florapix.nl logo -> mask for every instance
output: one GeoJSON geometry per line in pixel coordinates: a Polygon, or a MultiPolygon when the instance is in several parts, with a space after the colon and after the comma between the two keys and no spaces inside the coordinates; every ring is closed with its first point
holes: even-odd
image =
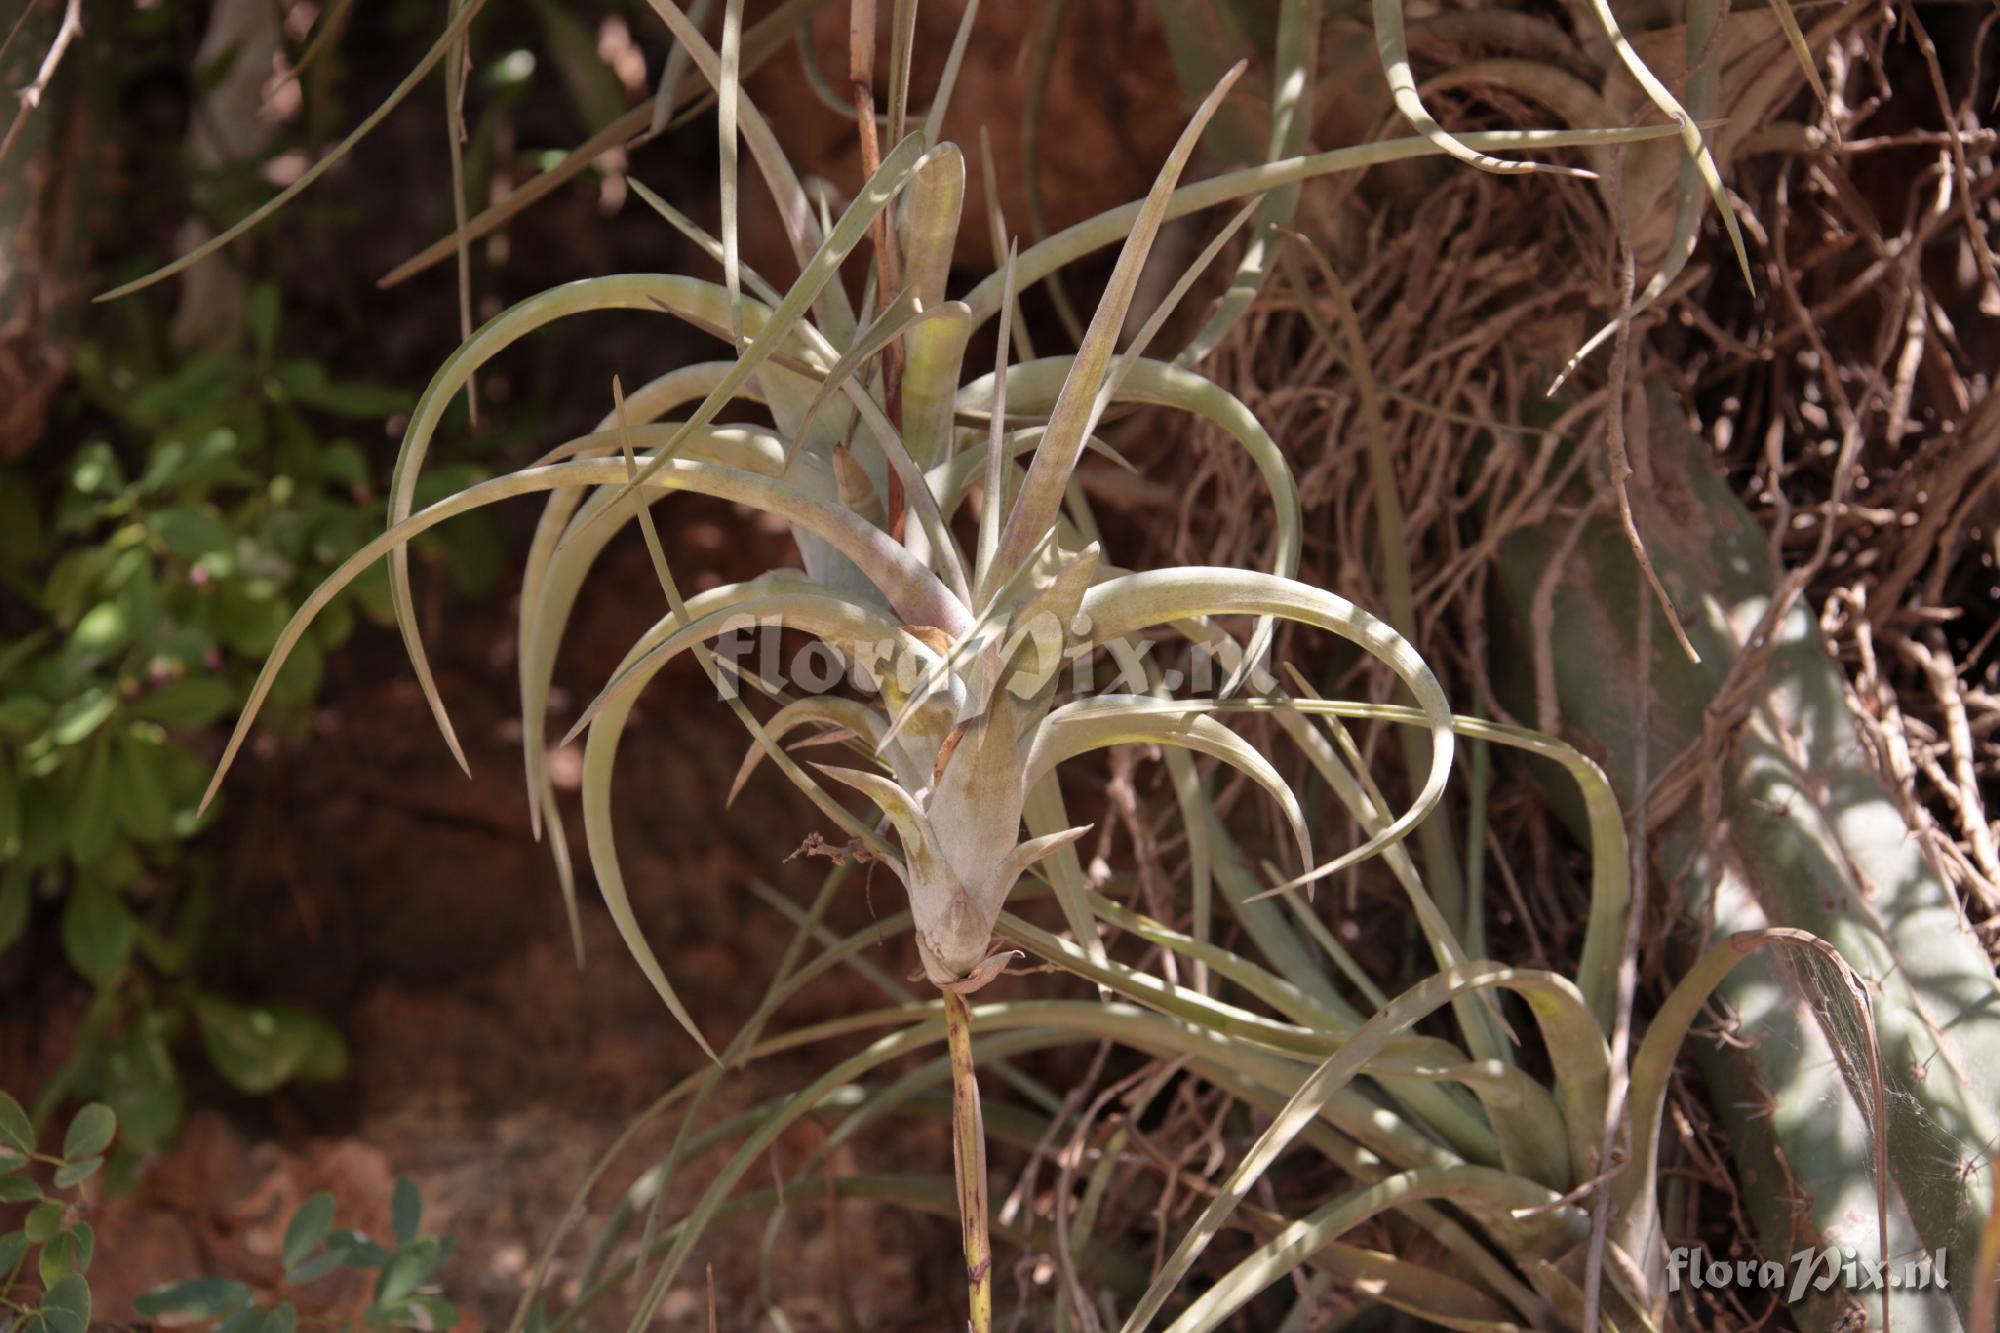
{"type": "Polygon", "coordinates": [[[1066,622],[1044,611],[1013,619],[999,618],[981,625],[957,644],[915,626],[886,637],[862,638],[827,632],[827,627],[792,623],[782,614],[727,615],[716,631],[711,650],[722,671],[720,682],[729,693],[739,678],[754,678],[761,687],[818,695],[845,685],[871,695],[887,687],[900,698],[925,697],[946,691],[955,677],[978,672],[983,661],[1004,665],[1005,687],[1021,698],[1030,697],[1053,681],[1079,697],[1101,693],[1148,694],[1157,690],[1174,696],[1202,698],[1247,686],[1252,694],[1267,695],[1280,688],[1261,649],[1253,658],[1236,639],[1223,633],[1195,639],[1169,660],[1151,659],[1156,640],[1141,638],[1119,644],[1108,661],[1099,657],[1089,617],[1080,613],[1066,622]],[[787,642],[785,630],[804,630],[809,638],[787,642]]]}
{"type": "Polygon", "coordinates": [[[1862,1255],[1849,1246],[1799,1249],[1786,1261],[1741,1259],[1733,1261],[1709,1258],[1697,1249],[1678,1247],[1669,1251],[1667,1277],[1669,1291],[1706,1288],[1746,1290],[1783,1290],[1788,1303],[1797,1303],[1809,1293],[1823,1293],[1837,1286],[1852,1292],[1891,1290],[1943,1290],[1949,1287],[1944,1249],[1899,1260],[1881,1260],[1862,1255]]]}

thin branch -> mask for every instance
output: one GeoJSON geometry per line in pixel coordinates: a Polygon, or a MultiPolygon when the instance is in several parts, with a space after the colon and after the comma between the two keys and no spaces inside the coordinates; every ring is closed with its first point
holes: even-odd
{"type": "Polygon", "coordinates": [[[42,97],[53,78],[69,46],[81,32],[80,0],[67,0],[63,19],[33,82],[19,90],[17,95],[22,105],[0,144],[0,164],[4,164],[31,114],[39,105],[42,97]]]}

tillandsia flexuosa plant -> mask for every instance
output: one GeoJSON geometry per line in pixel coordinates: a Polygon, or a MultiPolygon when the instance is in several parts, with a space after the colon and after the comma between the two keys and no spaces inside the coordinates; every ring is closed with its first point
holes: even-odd
{"type": "Polygon", "coordinates": [[[598,553],[629,523],[641,526],[666,609],[580,716],[584,821],[595,882],[626,945],[669,1009],[717,1064],[668,1093],[650,1114],[701,1105],[723,1071],[777,1050],[884,1026],[894,1030],[782,1102],[680,1141],[638,1184],[587,1264],[576,1301],[558,1316],[524,1300],[520,1320],[567,1328],[633,1269],[656,1263],[632,1327],[648,1322],[711,1220],[783,1200],[732,1192],[780,1132],[804,1115],[845,1113],[824,1154],[880,1115],[924,1112],[928,1087],[948,1082],[956,1182],[840,1180],[839,1191],[959,1215],[972,1328],[993,1328],[994,1242],[1054,1249],[1056,1323],[1213,1328],[1303,1265],[1295,1326],[1328,1291],[1349,1291],[1455,1328],[1650,1326],[1665,1298],[1652,1161],[1675,1050],[1721,975],[1759,944],[1776,941],[1828,971],[1830,954],[1798,931],[1749,933],[1718,944],[1629,1050],[1631,883],[1624,826],[1601,772],[1575,751],[1535,733],[1453,714],[1432,673],[1390,623],[1297,577],[1302,538],[1292,469],[1247,405],[1183,358],[1151,354],[1172,310],[1270,191],[1421,154],[1581,148],[1687,134],[1681,124],[1389,139],[1180,183],[1204,129],[1243,72],[1231,69],[1200,104],[1146,197],[1020,250],[993,215],[997,272],[953,300],[946,285],[966,187],[965,155],[938,137],[956,60],[921,120],[909,113],[909,6],[898,4],[886,117],[873,105],[873,7],[857,4],[852,81],[869,176],[837,219],[815,207],[741,83],[741,0],[725,3],[717,46],[670,0],[651,0],[698,76],[714,88],[722,134],[722,237],[713,239],[636,182],[645,200],[718,259],[724,280],[630,273],[575,282],[529,299],[487,322],[443,365],[412,415],[397,459],[388,530],[332,575],[285,630],[215,773],[221,783],[285,657],[330,598],[385,555],[406,647],[447,741],[459,752],[413,612],[407,543],[447,519],[521,494],[548,496],[523,575],[519,656],[529,817],[550,840],[573,920],[575,892],[545,749],[552,672],[568,618],[598,553]],[[827,942],[821,918],[840,872],[808,911],[759,1011],[719,1056],[698,1031],[634,914],[615,846],[611,796],[619,746],[641,689],[680,654],[691,654],[767,759],[908,892],[907,924],[936,1000],[925,1004],[880,973],[891,1007],[765,1039],[775,1009],[818,971],[858,959],[864,937],[827,942]],[[1161,1063],[1126,1099],[1133,1118],[1182,1072],[1268,1120],[1155,1273],[1093,1233],[1115,1173],[1146,1168],[1115,1135],[1074,1206],[1058,1206],[1052,1240],[1003,1207],[997,1232],[987,1218],[986,1129],[1032,1143],[1089,1131],[1091,1118],[1011,1066],[1025,1051],[1108,1041],[1161,1063]],[[1577,976],[1480,961],[1430,894],[1403,840],[1439,806],[1460,736],[1526,749],[1565,768],[1588,808],[1593,908],[1577,976]],[[415,490],[446,407],[503,348],[566,316],[615,309],[662,312],[715,334],[733,355],[670,370],[626,396],[615,381],[600,429],[418,511],[415,490]],[[1120,568],[1104,548],[1075,472],[1109,414],[1137,405],[1197,415],[1246,451],[1266,485],[1276,534],[1266,567],[1120,568]],[[1161,747],[1186,829],[1192,926],[1185,932],[1130,908],[1082,869],[1058,774],[1080,754],[1134,742],[1161,747]],[[785,521],[800,565],[684,597],[651,517],[653,503],[680,490],[726,499],[785,521]],[[1392,1000],[1355,964],[1305,893],[1315,881],[1380,856],[1405,894],[1437,973],[1392,1000]],[[1326,700],[1295,673],[1288,689],[1262,667],[1283,621],[1337,635],[1389,668],[1412,705],[1326,700]],[[1120,253],[1073,354],[1034,357],[1014,313],[1020,290],[1113,243],[1120,253]],[[1366,836],[1319,863],[1300,798],[1272,761],[1224,721],[1251,713],[1275,720],[1366,836]],[[839,651],[854,693],[798,692],[711,645],[759,625],[806,633],[839,651]],[[1261,869],[1223,823],[1202,759],[1239,771],[1276,805],[1298,866],[1261,869]],[[801,273],[781,292],[743,262],[736,227],[740,146],[774,196],[801,273]],[[1158,231],[1167,220],[1246,201],[1129,337],[1124,335],[1158,231]],[[1348,1191],[1290,1218],[1249,1200],[1281,1155],[1297,1147],[1339,1171],[1348,1191]],[[1417,729],[1425,742],[1402,810],[1388,803],[1344,724],[1351,719],[1417,729]],[[1017,950],[1101,988],[1100,999],[973,1003],[1017,950]],[[653,1212],[675,1165],[723,1137],[742,1142],[683,1222],[663,1227],[653,1212]],[[1184,638],[1218,688],[1192,698],[1148,651],[1156,629],[1184,638]],[[1183,1286],[1225,1225],[1249,1231],[1252,1251],[1199,1293],[1183,1286]],[[1550,1079],[1532,1076],[1497,990],[1524,999],[1550,1079]],[[802,766],[781,742],[800,730],[858,756],[846,765],[802,766]],[[1420,1243],[1388,1250],[1342,1238],[1392,1212],[1420,1243]],[[866,1081],[892,1061],[943,1041],[949,1056],[883,1086],[866,1081]],[[980,1101],[974,1056],[1023,1090],[1024,1103],[980,1101]],[[1218,943],[1216,889],[1261,962],[1218,943]],[[973,333],[998,322],[992,373],[964,365],[973,333]],[[1007,909],[1052,894],[1066,937],[1007,909]],[[614,1265],[611,1246],[642,1206],[648,1216],[634,1254],[614,1265]],[[1167,960],[1157,975],[1113,956],[1128,938],[1167,960]],[[872,249],[864,299],[852,300],[842,267],[872,249]],[[1414,1026],[1443,1010],[1455,1036],[1414,1035],[1414,1026]],[[835,789],[864,796],[880,819],[852,814],[835,789]],[[770,424],[717,423],[748,404],[770,424]],[[743,685],[779,704],[754,710],[743,685]],[[1107,662],[1118,686],[1092,687],[1107,662]]]}

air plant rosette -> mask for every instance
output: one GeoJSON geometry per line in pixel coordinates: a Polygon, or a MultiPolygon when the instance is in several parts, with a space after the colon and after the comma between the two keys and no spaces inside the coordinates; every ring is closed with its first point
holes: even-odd
{"type": "MultiPolygon", "coordinates": [[[[1436,680],[1403,635],[1378,616],[1299,579],[1300,507],[1287,457],[1244,403],[1184,358],[1150,354],[1172,311],[1272,190],[1416,156],[1592,147],[1695,134],[1688,124],[1407,138],[1294,157],[1181,185],[1196,143],[1243,70],[1231,70],[1199,106],[1146,198],[997,257],[996,272],[955,300],[945,290],[965,192],[965,157],[938,136],[955,63],[920,123],[907,113],[907,50],[890,96],[888,150],[838,218],[820,213],[740,85],[741,3],[726,4],[719,50],[670,0],[652,1],[697,73],[715,88],[723,127],[723,236],[712,239],[642,186],[641,195],[720,262],[725,281],[631,273],[577,281],[525,300],[476,330],[438,372],[406,427],[392,484],[389,528],[316,591],[284,631],[215,772],[220,784],[286,656],[333,595],[386,555],[401,632],[426,699],[463,764],[414,613],[407,544],[450,517],[521,495],[547,496],[522,577],[519,664],[529,818],[552,845],[574,928],[576,893],[546,753],[550,683],[569,616],[600,551],[630,523],[641,526],[666,607],[578,719],[587,851],[599,891],[629,951],[678,1021],[718,1064],[662,1101],[703,1098],[720,1069],[754,1057],[773,1000],[720,1056],[697,1029],[635,916],[617,852],[611,803],[618,750],[640,692],[672,659],[690,653],[752,736],[751,762],[771,762],[864,854],[902,881],[922,971],[940,999],[852,1019],[896,1028],[761,1119],[681,1226],[643,1239],[633,1267],[660,1257],[632,1327],[650,1320],[702,1231],[774,1136],[841,1088],[911,1051],[945,1041],[971,1327],[991,1329],[993,1250],[973,1035],[1006,1051],[1105,1039],[1191,1071],[1265,1116],[1265,1126],[1164,1262],[1131,1296],[1124,1326],[1137,1331],[1178,1302],[1175,1330],[1211,1329],[1296,1268],[1454,1328],[1647,1326],[1664,1306],[1652,1154],[1676,1049],[1709,992],[1736,960],[1764,942],[1824,953],[1799,932],[1763,932],[1718,943],[1635,1047],[1629,1042],[1629,859],[1622,816],[1594,764],[1552,738],[1452,713],[1436,680]],[[1563,766],[1588,807],[1593,908],[1576,977],[1474,959],[1432,899],[1402,841],[1439,806],[1460,735],[1527,750],[1563,766]],[[664,313],[717,335],[730,357],[674,369],[614,400],[601,426],[520,469],[415,509],[416,485],[448,407],[481,367],[526,335],[573,315],[617,309],[664,313]],[[1243,449],[1268,489],[1276,536],[1266,567],[1119,568],[1104,549],[1075,473],[1108,411],[1134,405],[1195,414],[1243,449]],[[1126,743],[1162,747],[1189,837],[1193,930],[1177,931],[1105,896],[1082,870],[1058,778],[1065,763],[1126,743]],[[1312,883],[1379,856],[1404,891],[1438,973],[1393,999],[1354,974],[1336,987],[1318,957],[1346,958],[1304,894],[1312,883]],[[653,504],[683,490],[731,501],[789,524],[801,564],[684,597],[653,523],[653,504]],[[1012,359],[1019,290],[1113,243],[1119,258],[1073,355],[1012,359]],[[1343,638],[1391,671],[1410,705],[1324,700],[1263,670],[1281,622],[1343,638]],[[841,655],[854,693],[794,695],[711,646],[749,626],[813,635],[841,655]],[[1226,718],[1272,716],[1367,835],[1322,864],[1294,787],[1226,718]],[[1196,757],[1241,772],[1279,809],[1297,869],[1259,876],[1216,812],[1196,757]],[[739,139],[776,201],[801,273],[782,293],[742,263],[735,232],[739,139]],[[1166,220],[1247,201],[1121,346],[1148,257],[1166,220]],[[1311,1150],[1355,1182],[1349,1192],[1294,1219],[1267,1214],[1248,1198],[1280,1153],[1311,1150]],[[1404,808],[1390,806],[1344,727],[1350,719],[1418,729],[1425,741],[1404,808]],[[1020,950],[1104,989],[1101,1000],[972,1001],[1020,950]],[[1157,632],[1173,633],[1221,665],[1209,695],[1172,694],[1146,647],[1157,632]],[[1213,1236],[1245,1218],[1256,1247],[1198,1294],[1183,1287],[1213,1236]],[[1115,961],[1105,936],[1136,935],[1202,972],[1202,987],[1115,961]],[[1390,1212],[1424,1237],[1407,1255],[1341,1239],[1390,1212]],[[1006,910],[1024,877],[1058,903],[1067,938],[1006,910]],[[854,762],[805,766],[781,742],[797,733],[852,749],[854,762]],[[1508,1013],[1529,1015],[1553,1078],[1528,1075],[1508,1013]],[[998,319],[997,364],[970,379],[965,354],[975,330],[998,319]],[[871,239],[878,259],[858,306],[841,281],[843,266],[871,239]],[[1218,895],[1263,961],[1217,944],[1218,895]],[[1109,658],[1121,687],[1081,690],[1089,662],[1109,658]],[[769,425],[717,424],[742,403],[761,409],[769,425]],[[1456,1039],[1412,1032],[1444,1009],[1456,1039]],[[864,796],[877,817],[857,817],[836,792],[864,796]],[[752,709],[744,685],[774,694],[775,710],[752,709]],[[1223,620],[1253,624],[1240,642],[1223,620]]],[[[1278,243],[1266,216],[1255,243],[1278,243]]]]}

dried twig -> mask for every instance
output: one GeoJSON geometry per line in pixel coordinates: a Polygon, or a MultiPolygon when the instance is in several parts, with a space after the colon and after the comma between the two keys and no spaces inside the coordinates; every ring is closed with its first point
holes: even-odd
{"type": "MultiPolygon", "coordinates": [[[[69,47],[82,30],[80,15],[81,0],[66,0],[63,18],[33,81],[16,92],[21,106],[0,143],[0,164],[4,164],[31,115],[38,107],[69,47]]],[[[22,15],[23,20],[33,0],[28,0],[22,15]]],[[[18,19],[14,31],[18,31],[20,24],[18,19]]],[[[14,35],[11,31],[8,39],[10,43],[14,35]]]]}

